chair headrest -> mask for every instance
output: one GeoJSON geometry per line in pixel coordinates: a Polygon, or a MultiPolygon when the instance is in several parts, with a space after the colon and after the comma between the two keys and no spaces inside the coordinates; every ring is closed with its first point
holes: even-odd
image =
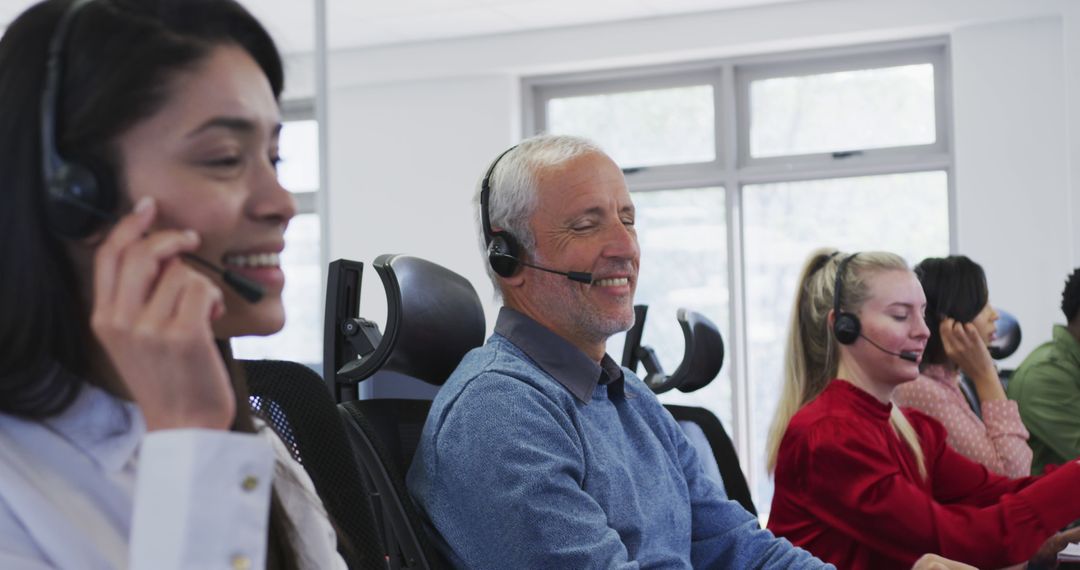
{"type": "Polygon", "coordinates": [[[435,263],[413,256],[397,254],[383,254],[372,263],[383,283],[387,300],[387,322],[380,343],[372,354],[362,360],[355,374],[361,380],[381,370],[397,372],[434,385],[442,385],[468,351],[483,344],[486,325],[482,304],[474,288],[464,277],[435,263]]]}
{"type": "Polygon", "coordinates": [[[1011,314],[1006,311],[998,309],[999,318],[996,324],[995,338],[991,343],[989,349],[991,356],[996,360],[1002,360],[1010,356],[1015,353],[1019,346],[1022,338],[1020,326],[1016,318],[1011,314]]]}
{"type": "Polygon", "coordinates": [[[676,317],[682,330],[684,339],[684,351],[682,360],[673,374],[665,374],[654,351],[650,347],[641,345],[641,338],[648,306],[635,305],[636,322],[627,334],[622,362],[623,366],[635,371],[639,362],[644,365],[646,372],[644,381],[654,393],[659,394],[676,388],[684,392],[692,392],[709,384],[721,370],[725,353],[723,339],[716,325],[702,314],[682,308],[677,311],[676,317]]]}
{"type": "Polygon", "coordinates": [[[677,319],[682,327],[685,344],[683,360],[672,376],[678,378],[676,386],[681,392],[688,393],[706,386],[718,375],[723,365],[725,350],[723,339],[716,325],[702,314],[681,308],[677,312],[677,319]]]}

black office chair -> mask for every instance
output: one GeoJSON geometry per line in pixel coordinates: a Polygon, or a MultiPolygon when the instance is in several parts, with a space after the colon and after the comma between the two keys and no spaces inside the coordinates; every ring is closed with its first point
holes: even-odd
{"type": "MultiPolygon", "coordinates": [[[[340,323],[328,323],[327,329],[355,338],[358,329],[366,336],[363,342],[343,343],[340,338],[326,340],[329,350],[359,347],[357,361],[347,362],[338,355],[331,355],[330,362],[341,363],[335,373],[335,383],[343,384],[346,389],[335,389],[336,394],[349,394],[349,386],[363,381],[378,372],[390,372],[412,377],[437,386],[444,383],[468,351],[483,344],[486,325],[481,302],[471,284],[463,277],[434,263],[408,255],[381,255],[373,264],[382,281],[386,294],[388,311],[385,331],[380,333],[366,320],[339,314],[327,316],[357,327],[344,326],[340,323]]],[[[377,492],[386,531],[390,567],[431,569],[447,567],[424,531],[423,521],[405,488],[405,477],[418,444],[431,402],[424,400],[375,399],[344,401],[339,404],[358,456],[372,477],[377,492]]],[[[342,288],[329,282],[327,291],[336,292],[342,288]]]]}
{"type": "MultiPolygon", "coordinates": [[[[656,354],[650,347],[641,345],[641,339],[648,307],[639,304],[635,308],[635,324],[625,337],[622,365],[634,371],[639,363],[644,365],[646,372],[645,382],[656,395],[674,389],[688,393],[705,387],[720,373],[725,353],[723,339],[716,325],[702,315],[686,309],[678,309],[676,317],[683,331],[684,343],[683,358],[675,372],[669,376],[665,374],[656,354]]],[[[736,501],[752,514],[757,514],[745,476],[741,469],[736,451],[721,422],[712,412],[704,408],[664,404],[677,422],[689,422],[698,426],[704,434],[716,463],[728,497],[736,501]]]]}
{"type": "Polygon", "coordinates": [[[385,568],[380,534],[369,497],[369,486],[352,452],[345,426],[322,378],[309,368],[294,362],[270,360],[240,361],[246,375],[253,411],[275,429],[294,457],[305,468],[342,540],[339,549],[351,569],[385,568]]]}

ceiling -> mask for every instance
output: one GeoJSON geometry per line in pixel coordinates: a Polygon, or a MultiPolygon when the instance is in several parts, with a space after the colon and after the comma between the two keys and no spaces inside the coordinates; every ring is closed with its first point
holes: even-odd
{"type": "MultiPolygon", "coordinates": [[[[329,49],[341,49],[506,33],[528,30],[730,9],[808,0],[381,0],[326,0],[329,49]]],[[[241,0],[270,30],[285,53],[309,52],[314,49],[314,0],[241,0]]],[[[25,0],[0,0],[0,21],[5,25],[33,2],[25,0]]]]}

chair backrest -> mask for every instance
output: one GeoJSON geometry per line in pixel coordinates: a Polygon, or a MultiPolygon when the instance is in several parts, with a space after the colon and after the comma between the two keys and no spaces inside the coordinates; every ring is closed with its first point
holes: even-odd
{"type": "Polygon", "coordinates": [[[721,422],[714,414],[705,408],[674,405],[664,405],[678,422],[690,422],[700,427],[705,435],[717,464],[728,498],[736,501],[752,514],[757,514],[747,482],[741,469],[735,448],[721,422]]]}
{"type": "Polygon", "coordinates": [[[369,495],[369,486],[353,453],[346,428],[322,378],[309,368],[294,362],[267,360],[240,361],[247,377],[253,411],[273,427],[309,475],[326,509],[342,538],[339,549],[351,568],[383,568],[385,555],[381,544],[381,532],[376,523],[369,495]]]}
{"type": "Polygon", "coordinates": [[[422,517],[409,496],[405,484],[405,477],[418,444],[431,402],[426,400],[377,399],[345,402],[338,406],[347,424],[358,456],[367,467],[379,496],[378,505],[388,539],[388,564],[391,569],[418,569],[435,570],[449,567],[429,539],[422,517]]]}
{"type": "MultiPolygon", "coordinates": [[[[394,372],[438,386],[445,382],[467,352],[483,344],[486,326],[482,304],[472,285],[464,277],[434,263],[409,255],[380,255],[372,264],[380,277],[386,294],[387,308],[386,326],[374,349],[354,363],[347,365],[349,382],[359,382],[381,371],[394,372]]],[[[404,568],[430,569],[447,567],[430,541],[421,516],[405,489],[405,478],[432,402],[420,400],[372,399],[340,402],[339,407],[348,427],[354,449],[378,493],[376,512],[381,517],[387,538],[388,565],[391,569],[404,568]]]]}

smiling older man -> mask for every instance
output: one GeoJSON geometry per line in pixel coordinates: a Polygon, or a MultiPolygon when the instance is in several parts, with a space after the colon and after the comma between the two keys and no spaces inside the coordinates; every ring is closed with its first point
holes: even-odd
{"type": "Polygon", "coordinates": [[[705,475],[690,442],[643,382],[604,353],[608,337],[631,327],[640,253],[634,227],[635,211],[621,169],[593,143],[575,137],[543,136],[530,139],[502,154],[489,169],[478,196],[481,225],[492,277],[504,300],[493,335],[483,347],[470,351],[435,399],[408,480],[410,491],[443,541],[440,548],[456,567],[479,568],[820,568],[826,565],[757,526],[756,518],[725,497],[721,488],[705,475]]]}

